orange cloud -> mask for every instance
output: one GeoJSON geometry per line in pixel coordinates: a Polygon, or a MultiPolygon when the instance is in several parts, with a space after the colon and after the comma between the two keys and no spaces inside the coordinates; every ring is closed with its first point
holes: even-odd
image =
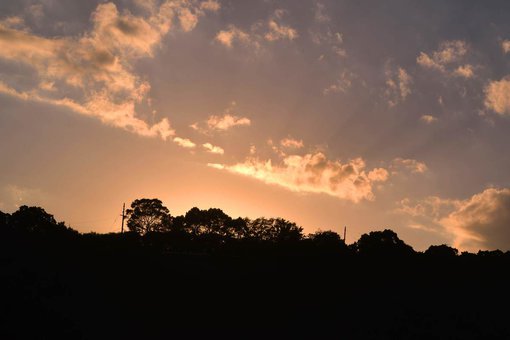
{"type": "Polygon", "coordinates": [[[356,74],[349,71],[343,71],[340,75],[336,82],[323,90],[323,95],[328,95],[334,93],[346,93],[351,87],[354,80],[358,78],[356,74]]]}
{"type": "Polygon", "coordinates": [[[501,43],[501,47],[503,51],[505,54],[510,52],[510,40],[503,40],[501,43]]]}
{"type": "Polygon", "coordinates": [[[386,79],[386,86],[387,86],[385,94],[388,99],[388,105],[392,107],[404,101],[411,92],[411,85],[413,81],[411,77],[403,68],[399,67],[395,70],[394,70],[387,66],[385,71],[386,79]]]}
{"type": "Polygon", "coordinates": [[[510,77],[506,77],[498,81],[493,81],[488,84],[485,89],[485,105],[486,107],[503,116],[506,115],[510,115],[510,77]]]}
{"type": "Polygon", "coordinates": [[[431,115],[422,115],[420,118],[420,120],[427,124],[432,124],[438,121],[438,118],[431,115]]]}
{"type": "Polygon", "coordinates": [[[162,38],[171,28],[174,18],[179,21],[182,30],[187,31],[193,28],[205,9],[213,9],[213,1],[203,8],[195,6],[193,2],[179,1],[165,1],[159,6],[146,2],[145,7],[150,14],[148,17],[136,16],[127,11],[120,14],[114,2],[99,4],[91,17],[92,29],[78,37],[48,38],[37,36],[26,31],[10,28],[19,21],[13,20],[0,22],[0,58],[10,60],[30,66],[37,72],[40,87],[23,90],[15,90],[10,84],[2,83],[0,92],[22,99],[43,102],[55,105],[65,106],[78,113],[96,117],[106,124],[121,128],[143,136],[159,137],[164,140],[175,134],[167,118],[163,118],[157,123],[150,125],[139,117],[134,106],[145,101],[150,105],[148,94],[150,90],[150,84],[131,71],[133,62],[141,57],[152,57],[154,49],[160,43],[162,38]],[[66,97],[65,93],[74,93],[73,97],[66,97]]]}
{"type": "Polygon", "coordinates": [[[499,249],[506,250],[510,249],[510,189],[505,189],[489,188],[478,194],[473,195],[471,198],[458,202],[456,209],[448,215],[440,220],[440,223],[450,232],[455,235],[454,245],[461,248],[476,250],[482,247],[487,247],[491,249],[499,249]]]}
{"type": "Polygon", "coordinates": [[[236,107],[236,102],[232,102],[227,108],[222,115],[212,115],[204,122],[200,123],[198,122],[191,125],[191,128],[205,134],[207,134],[212,131],[225,131],[237,126],[251,126],[251,120],[245,117],[241,117],[233,113],[236,107]]]}
{"type": "Polygon", "coordinates": [[[224,149],[218,146],[213,145],[210,143],[205,143],[201,145],[208,151],[208,152],[216,154],[224,154],[224,149]]]}
{"type": "Polygon", "coordinates": [[[338,161],[329,161],[322,152],[305,154],[304,156],[296,155],[285,156],[281,164],[276,165],[270,160],[263,161],[256,158],[248,158],[242,163],[232,165],[216,164],[209,164],[209,166],[256,179],[268,184],[274,184],[295,192],[310,193],[321,193],[354,202],[358,202],[362,200],[374,200],[372,189],[375,182],[383,182],[387,180],[389,175],[385,169],[377,168],[367,172],[364,161],[360,158],[354,159],[344,164],[338,161]]]}
{"type": "Polygon", "coordinates": [[[391,168],[398,171],[398,170],[403,168],[404,169],[411,171],[413,173],[423,173],[427,171],[428,169],[425,163],[412,159],[395,158],[392,163],[391,168]]]}
{"type": "Polygon", "coordinates": [[[452,236],[453,246],[463,250],[476,251],[480,249],[495,249],[508,250],[510,246],[510,189],[489,188],[464,200],[457,200],[445,199],[435,196],[428,197],[413,205],[408,198],[400,202],[398,211],[406,214],[414,218],[425,218],[429,221],[425,223],[434,227],[426,227],[430,231],[434,231],[452,236]]]}
{"type": "Polygon", "coordinates": [[[214,115],[209,117],[207,121],[207,125],[209,129],[218,130],[222,130],[224,131],[236,126],[247,126],[251,125],[251,120],[245,117],[240,117],[229,114],[226,114],[222,116],[216,116],[214,115]]]}
{"type": "Polygon", "coordinates": [[[175,143],[184,148],[189,148],[191,149],[196,147],[196,144],[190,140],[185,138],[175,137],[174,136],[173,140],[175,143]]]}
{"type": "Polygon", "coordinates": [[[290,148],[299,149],[304,147],[304,144],[302,140],[299,140],[291,138],[285,138],[280,141],[280,145],[286,148],[290,148]]]}
{"type": "Polygon", "coordinates": [[[216,41],[229,48],[233,46],[234,42],[239,42],[245,45],[249,45],[252,44],[256,47],[258,47],[258,43],[255,42],[249,34],[233,25],[230,25],[226,30],[222,30],[218,32],[215,38],[216,41]]]}
{"type": "Polygon", "coordinates": [[[256,24],[252,25],[249,31],[242,30],[234,25],[229,25],[226,30],[221,30],[215,35],[215,40],[226,47],[231,48],[236,42],[246,46],[250,46],[257,50],[261,47],[264,41],[273,42],[281,40],[287,40],[292,41],[298,37],[297,31],[293,28],[280,22],[285,13],[285,10],[278,9],[272,14],[266,22],[257,22],[256,24]]]}
{"type": "Polygon", "coordinates": [[[472,78],[474,75],[473,66],[468,64],[464,65],[462,65],[457,68],[453,73],[454,75],[466,78],[472,78]]]}
{"type": "Polygon", "coordinates": [[[416,60],[418,64],[425,68],[437,70],[444,74],[466,78],[472,78],[474,75],[474,65],[466,64],[459,65],[466,56],[469,49],[465,41],[455,40],[453,41],[445,41],[440,44],[439,49],[429,54],[422,52],[419,55],[416,60]]]}

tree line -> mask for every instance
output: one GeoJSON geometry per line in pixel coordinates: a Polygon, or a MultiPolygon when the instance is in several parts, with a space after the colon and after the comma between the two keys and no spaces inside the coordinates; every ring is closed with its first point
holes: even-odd
{"type": "Polygon", "coordinates": [[[226,331],[236,338],[260,332],[260,337],[279,338],[417,339],[444,338],[510,339],[507,313],[500,308],[510,303],[507,274],[510,252],[482,251],[475,254],[460,251],[447,245],[433,245],[423,252],[415,250],[390,229],[371,231],[349,245],[335,231],[317,231],[307,235],[298,224],[279,218],[232,218],[219,209],[191,209],[181,216],[174,216],[158,199],[137,199],[127,211],[126,231],[111,233],[81,233],[58,221],[42,208],[23,206],[11,214],[0,212],[0,328],[0,339],[17,339],[21,338],[76,339],[128,338],[145,339],[210,337],[214,328],[223,339],[226,331]]]}
{"type": "MultiPolygon", "coordinates": [[[[421,253],[416,251],[402,240],[390,229],[363,234],[360,239],[350,245],[346,244],[339,234],[331,230],[319,231],[305,235],[302,228],[295,223],[281,218],[232,218],[220,209],[212,208],[204,210],[194,207],[183,215],[172,216],[168,208],[158,199],[135,199],[126,211],[128,231],[123,234],[119,233],[102,234],[90,233],[81,234],[62,222],[57,222],[53,216],[40,207],[21,206],[16,212],[9,214],[0,211],[0,228],[3,235],[20,238],[38,239],[55,242],[80,239],[96,244],[116,244],[114,240],[122,239],[125,245],[131,242],[131,246],[144,246],[167,252],[209,252],[222,249],[241,252],[250,249],[265,249],[269,247],[300,252],[314,251],[321,253],[356,255],[376,257],[381,255],[406,258],[421,253]]],[[[433,257],[442,258],[474,255],[467,252],[461,252],[446,244],[430,246],[423,254],[433,257]]],[[[496,251],[479,251],[477,255],[496,257],[503,256],[510,257],[510,252],[496,251]]]]}

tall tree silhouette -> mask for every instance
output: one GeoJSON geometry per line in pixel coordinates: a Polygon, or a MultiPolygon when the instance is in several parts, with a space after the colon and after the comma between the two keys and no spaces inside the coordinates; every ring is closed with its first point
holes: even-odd
{"type": "Polygon", "coordinates": [[[171,220],[171,216],[168,208],[165,207],[159,199],[145,199],[137,199],[131,203],[131,208],[126,211],[127,216],[129,217],[127,224],[129,230],[142,235],[152,232],[162,232],[168,230],[171,220]]]}
{"type": "Polygon", "coordinates": [[[454,257],[458,255],[458,250],[447,245],[443,244],[441,245],[432,245],[425,251],[425,255],[437,258],[450,258],[454,257]]]}
{"type": "Polygon", "coordinates": [[[367,234],[363,234],[359,240],[354,245],[358,253],[362,255],[375,256],[401,256],[403,257],[408,256],[414,253],[413,248],[400,239],[396,233],[388,228],[383,231],[374,231],[367,234]]]}
{"type": "Polygon", "coordinates": [[[302,232],[303,228],[299,227],[293,222],[288,221],[282,218],[258,218],[248,222],[248,237],[264,241],[282,242],[289,241],[297,241],[301,240],[303,236],[302,232]]]}
{"type": "Polygon", "coordinates": [[[193,206],[185,215],[184,219],[186,226],[191,233],[195,235],[199,235],[212,234],[226,237],[231,236],[229,229],[230,223],[232,219],[220,209],[215,208],[211,208],[207,210],[201,210],[193,206]]]}

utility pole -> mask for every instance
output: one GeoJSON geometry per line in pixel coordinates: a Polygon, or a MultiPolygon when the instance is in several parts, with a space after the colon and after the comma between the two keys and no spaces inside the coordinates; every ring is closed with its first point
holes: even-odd
{"type": "Polygon", "coordinates": [[[121,214],[122,218],[121,231],[122,234],[124,230],[124,221],[126,216],[125,213],[125,203],[123,203],[122,216],[121,214]]]}
{"type": "Polygon", "coordinates": [[[346,241],[346,226],[344,226],[344,235],[343,239],[345,244],[347,244],[346,241]]]}

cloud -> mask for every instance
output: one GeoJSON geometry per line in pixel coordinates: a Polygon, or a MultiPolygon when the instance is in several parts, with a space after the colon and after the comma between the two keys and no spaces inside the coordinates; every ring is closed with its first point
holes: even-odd
{"type": "Polygon", "coordinates": [[[429,217],[436,220],[446,215],[454,209],[457,205],[457,201],[453,200],[443,199],[439,197],[435,196],[429,196],[413,204],[409,198],[406,198],[398,202],[398,206],[397,211],[401,212],[413,217],[429,217]]]}
{"type": "Polygon", "coordinates": [[[375,197],[372,191],[374,183],[385,182],[388,178],[388,171],[382,168],[377,168],[370,171],[365,170],[365,163],[360,157],[344,163],[337,161],[328,160],[322,152],[316,152],[303,155],[293,155],[285,156],[280,164],[275,164],[270,160],[261,160],[255,157],[247,158],[244,162],[232,165],[218,164],[210,164],[211,167],[254,178],[267,184],[274,184],[295,192],[304,193],[323,193],[341,199],[357,202],[364,200],[373,200],[375,197]]]}
{"type": "Polygon", "coordinates": [[[440,44],[439,49],[429,54],[422,52],[420,54],[417,58],[417,63],[425,68],[436,70],[446,75],[458,76],[465,78],[472,78],[474,75],[474,67],[470,64],[461,64],[467,55],[469,49],[465,41],[458,40],[454,40],[452,41],[445,41],[440,44]]]}
{"type": "Polygon", "coordinates": [[[346,93],[352,86],[354,80],[358,78],[358,76],[354,73],[346,70],[342,72],[336,82],[323,90],[323,95],[327,95],[335,93],[346,93]]]}
{"type": "Polygon", "coordinates": [[[236,126],[247,126],[251,125],[251,120],[245,117],[240,117],[229,114],[225,114],[222,116],[211,115],[207,121],[207,125],[210,129],[215,130],[219,130],[224,131],[236,126]]]}
{"type": "Polygon", "coordinates": [[[488,84],[485,88],[485,106],[500,115],[505,116],[510,115],[510,78],[508,76],[498,81],[493,81],[488,84]]]}
{"type": "Polygon", "coordinates": [[[413,173],[425,173],[428,169],[428,168],[425,163],[412,159],[395,158],[392,162],[391,166],[392,170],[398,171],[401,169],[405,169],[412,172],[413,173]]]}
{"type": "Polygon", "coordinates": [[[312,42],[317,45],[324,46],[328,49],[322,53],[319,59],[323,60],[326,54],[338,58],[343,58],[347,57],[347,52],[343,46],[343,41],[344,39],[342,33],[335,31],[331,24],[330,25],[331,18],[326,14],[327,10],[325,5],[318,2],[314,10],[314,20],[316,24],[309,32],[312,42]]]}
{"type": "Polygon", "coordinates": [[[453,73],[454,75],[466,78],[471,78],[474,76],[473,67],[472,65],[466,64],[468,65],[463,65],[458,67],[453,73]]]}
{"type": "Polygon", "coordinates": [[[304,144],[302,140],[299,140],[291,138],[285,138],[280,141],[280,145],[286,148],[297,149],[303,148],[304,146],[304,144]]]}
{"type": "Polygon", "coordinates": [[[510,40],[503,40],[501,43],[501,47],[504,53],[506,54],[510,52],[510,40]]]}
{"type": "Polygon", "coordinates": [[[232,47],[234,43],[240,43],[246,45],[253,45],[258,48],[258,43],[254,41],[250,34],[240,29],[233,25],[229,25],[227,29],[219,31],[214,39],[228,48],[232,47]]]}
{"type": "Polygon", "coordinates": [[[204,10],[213,11],[217,11],[219,10],[221,6],[218,1],[212,0],[205,0],[207,1],[203,1],[200,5],[200,8],[204,10]]]}
{"type": "Polygon", "coordinates": [[[332,19],[327,15],[326,10],[327,12],[325,5],[319,2],[317,2],[314,11],[314,19],[315,21],[321,23],[328,22],[332,19]]]}
{"type": "Polygon", "coordinates": [[[0,25],[0,58],[31,67],[37,74],[39,86],[25,89],[17,89],[13,84],[1,83],[0,92],[21,99],[42,102],[54,105],[64,106],[78,113],[98,118],[105,124],[121,128],[143,136],[166,139],[175,134],[167,118],[163,118],[157,123],[150,125],[138,116],[136,106],[147,101],[151,85],[133,72],[133,63],[140,58],[152,57],[155,49],[160,43],[162,38],[172,27],[174,20],[178,21],[183,31],[188,31],[194,27],[199,16],[204,14],[203,9],[185,1],[168,1],[156,7],[153,2],[146,5],[149,16],[136,16],[127,11],[120,13],[113,2],[99,4],[91,16],[92,29],[78,36],[47,38],[33,34],[27,31],[12,28],[13,20],[7,25],[4,20],[0,25]]]}
{"type": "Polygon", "coordinates": [[[195,148],[196,146],[196,144],[190,140],[185,138],[175,137],[174,136],[173,140],[175,143],[184,148],[195,148]]]}
{"type": "Polygon", "coordinates": [[[489,188],[478,194],[473,195],[471,198],[458,202],[456,209],[439,221],[451,234],[455,235],[454,246],[465,249],[478,249],[481,247],[488,249],[495,249],[510,250],[510,189],[505,189],[489,188]]]}
{"type": "Polygon", "coordinates": [[[438,118],[434,116],[430,115],[426,114],[428,115],[422,115],[420,118],[421,121],[427,124],[432,124],[437,122],[438,120],[438,118]]]}
{"type": "Polygon", "coordinates": [[[386,91],[385,93],[388,100],[388,105],[392,107],[406,100],[407,96],[411,94],[411,90],[412,78],[404,69],[400,67],[393,69],[387,65],[385,70],[386,82],[386,91]]]}
{"type": "Polygon", "coordinates": [[[293,28],[280,22],[287,11],[277,8],[267,21],[254,23],[249,30],[244,30],[234,25],[228,25],[226,29],[219,31],[216,35],[214,40],[218,42],[222,45],[228,48],[232,48],[236,44],[238,44],[251,47],[257,50],[261,48],[264,41],[269,42],[274,42],[282,40],[286,40],[290,41],[295,40],[298,36],[297,31],[293,28]]]}
{"type": "Polygon", "coordinates": [[[215,154],[219,154],[223,155],[224,153],[224,149],[218,146],[215,146],[210,143],[205,143],[201,145],[209,152],[215,154]]]}
{"type": "Polygon", "coordinates": [[[0,27],[9,28],[14,28],[21,29],[25,28],[25,22],[23,18],[19,16],[10,16],[0,20],[0,27]]]}
{"type": "Polygon", "coordinates": [[[465,42],[458,40],[453,41],[446,41],[441,43],[439,50],[433,52],[431,57],[422,51],[417,59],[417,63],[425,67],[438,69],[443,70],[446,65],[455,62],[459,61],[467,52],[467,46],[465,42]]]}
{"type": "Polygon", "coordinates": [[[271,42],[281,40],[288,40],[292,41],[298,37],[297,31],[293,28],[289,26],[283,24],[279,22],[283,14],[277,10],[275,13],[274,17],[269,20],[267,24],[268,28],[268,32],[264,36],[265,39],[271,42]]]}
{"type": "Polygon", "coordinates": [[[193,129],[202,133],[207,134],[214,131],[226,131],[234,127],[243,126],[250,126],[252,121],[248,118],[239,116],[234,113],[237,105],[236,102],[231,102],[229,106],[225,109],[222,115],[212,115],[204,122],[197,122],[189,126],[193,128],[193,129]]]}
{"type": "Polygon", "coordinates": [[[480,249],[497,249],[506,250],[510,249],[510,189],[504,188],[489,188],[464,200],[457,200],[445,199],[435,196],[428,197],[413,205],[408,198],[399,202],[399,211],[415,218],[428,218],[429,229],[441,233],[449,235],[452,239],[453,246],[463,250],[476,251],[480,249]]]}

